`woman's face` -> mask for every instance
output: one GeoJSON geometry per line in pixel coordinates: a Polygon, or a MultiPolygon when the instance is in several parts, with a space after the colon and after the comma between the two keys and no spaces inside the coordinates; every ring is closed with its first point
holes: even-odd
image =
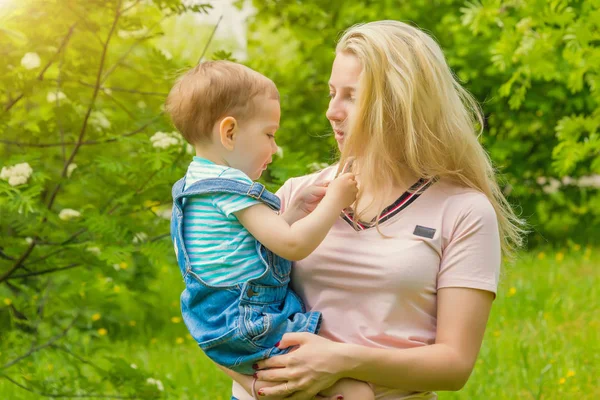
{"type": "Polygon", "coordinates": [[[329,81],[330,99],[329,106],[326,115],[332,126],[339,150],[342,151],[345,136],[347,132],[347,121],[354,109],[355,96],[358,88],[359,77],[362,70],[362,67],[357,57],[349,53],[338,52],[333,63],[331,76],[329,81]]]}

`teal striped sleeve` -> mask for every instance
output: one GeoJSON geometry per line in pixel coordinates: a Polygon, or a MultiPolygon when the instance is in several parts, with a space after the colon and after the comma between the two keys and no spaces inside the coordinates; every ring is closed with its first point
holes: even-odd
{"type": "MultiPolygon", "coordinates": [[[[227,217],[236,212],[260,203],[260,201],[246,195],[231,194],[226,194],[214,195],[212,199],[213,201],[213,205],[224,213],[227,217]]],[[[232,168],[229,168],[222,172],[219,177],[222,178],[230,179],[249,184],[254,183],[250,178],[240,171],[232,168]]]]}

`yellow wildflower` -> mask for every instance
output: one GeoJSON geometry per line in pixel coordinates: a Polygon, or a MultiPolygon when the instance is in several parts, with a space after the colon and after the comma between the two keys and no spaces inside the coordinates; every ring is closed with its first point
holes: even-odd
{"type": "Polygon", "coordinates": [[[511,287],[509,290],[508,295],[510,297],[515,295],[517,291],[515,287],[511,287]]]}
{"type": "Polygon", "coordinates": [[[179,317],[175,317],[177,316],[171,318],[171,320],[172,323],[179,323],[181,322],[181,318],[179,317]]]}
{"type": "Polygon", "coordinates": [[[119,265],[121,269],[127,269],[128,265],[126,262],[121,262],[119,265]]]}
{"type": "Polygon", "coordinates": [[[103,336],[107,335],[108,332],[107,331],[105,328],[99,328],[101,329],[97,329],[99,330],[97,331],[99,335],[103,336]]]}
{"type": "Polygon", "coordinates": [[[543,260],[546,256],[544,252],[539,252],[541,253],[538,253],[537,257],[539,260],[543,260]]]}
{"type": "Polygon", "coordinates": [[[569,378],[574,376],[576,375],[575,371],[571,370],[570,369],[567,373],[567,377],[569,377],[569,378]]]}
{"type": "Polygon", "coordinates": [[[115,285],[114,288],[114,292],[116,293],[120,293],[121,291],[121,289],[119,285],[115,285]]]}
{"type": "Polygon", "coordinates": [[[99,313],[95,313],[97,314],[92,315],[92,319],[93,321],[97,321],[101,319],[101,315],[99,313]]]}
{"type": "Polygon", "coordinates": [[[148,200],[143,203],[143,204],[145,207],[149,207],[159,205],[160,203],[161,202],[157,201],[148,200]]]}
{"type": "Polygon", "coordinates": [[[558,252],[556,255],[556,261],[560,262],[564,260],[564,253],[562,252],[558,252]]]}
{"type": "Polygon", "coordinates": [[[128,322],[130,323],[129,324],[131,327],[135,327],[136,325],[136,321],[132,320],[128,322]]]}
{"type": "Polygon", "coordinates": [[[185,340],[181,337],[179,337],[176,339],[176,343],[178,344],[182,344],[184,341],[185,340]]]}
{"type": "Polygon", "coordinates": [[[4,300],[4,304],[8,306],[12,304],[12,300],[9,298],[5,298],[4,300]]]}
{"type": "Polygon", "coordinates": [[[562,385],[563,384],[567,381],[566,380],[563,376],[563,378],[560,378],[559,383],[560,384],[562,385]]]}

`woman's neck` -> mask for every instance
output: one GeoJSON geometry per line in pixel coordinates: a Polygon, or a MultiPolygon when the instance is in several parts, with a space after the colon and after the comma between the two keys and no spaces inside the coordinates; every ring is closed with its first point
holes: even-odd
{"type": "Polygon", "coordinates": [[[401,181],[395,182],[391,182],[386,188],[376,188],[366,180],[359,173],[356,177],[358,184],[361,189],[361,200],[354,214],[360,215],[361,219],[365,221],[370,221],[378,215],[387,207],[392,204],[413,185],[420,179],[416,176],[408,171],[404,171],[401,175],[401,181]]]}

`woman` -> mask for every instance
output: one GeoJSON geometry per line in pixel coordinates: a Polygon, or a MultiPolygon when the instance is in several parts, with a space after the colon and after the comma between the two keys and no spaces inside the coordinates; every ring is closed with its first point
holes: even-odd
{"type": "MultiPolygon", "coordinates": [[[[521,221],[515,216],[496,183],[492,164],[477,138],[484,121],[475,101],[455,80],[438,45],[426,33],[398,21],[379,21],[351,27],[339,41],[329,83],[331,99],[326,115],[332,125],[341,154],[340,166],[352,159],[360,190],[354,209],[344,213],[318,249],[307,258],[295,264],[292,274],[293,289],[302,297],[308,309],[323,312],[321,334],[286,334],[278,347],[296,346],[295,351],[259,362],[256,376],[259,399],[310,399],[342,377],[370,382],[378,399],[436,399],[435,390],[459,390],[465,385],[476,361],[497,287],[502,253],[509,255],[521,244],[521,221]]],[[[291,179],[278,192],[284,207],[308,211],[311,203],[298,195],[311,186],[331,179],[340,171],[334,166],[312,175],[291,179]]],[[[235,379],[234,398],[251,399],[252,378],[229,373],[235,379]]]]}

